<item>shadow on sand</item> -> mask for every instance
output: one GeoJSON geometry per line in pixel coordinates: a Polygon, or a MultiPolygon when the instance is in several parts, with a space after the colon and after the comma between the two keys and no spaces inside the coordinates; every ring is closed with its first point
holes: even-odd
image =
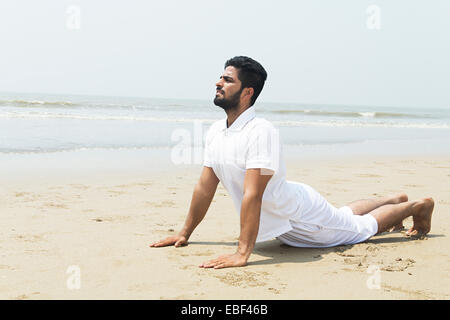
{"type": "MultiPolygon", "coordinates": [[[[418,238],[399,235],[404,232],[402,231],[390,232],[392,233],[387,232],[377,235],[366,241],[359,244],[351,245],[346,245],[327,248],[310,248],[292,247],[284,244],[278,240],[273,240],[257,243],[252,253],[269,258],[264,260],[250,261],[247,265],[266,265],[288,263],[301,263],[318,261],[322,259],[324,255],[331,253],[342,253],[358,245],[365,244],[370,245],[400,243],[404,243],[412,241],[421,241],[418,238]]],[[[237,241],[231,242],[203,242],[195,241],[189,243],[192,245],[215,245],[237,247],[237,241]]],[[[424,238],[435,238],[446,237],[443,234],[429,234],[424,238]]]]}

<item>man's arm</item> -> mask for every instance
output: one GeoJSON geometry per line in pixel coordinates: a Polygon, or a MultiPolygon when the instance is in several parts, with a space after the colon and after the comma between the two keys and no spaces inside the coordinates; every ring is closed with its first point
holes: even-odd
{"type": "Polygon", "coordinates": [[[219,258],[203,263],[200,267],[210,268],[213,267],[216,269],[227,267],[232,267],[243,266],[247,264],[247,261],[253,250],[258,232],[262,200],[265,189],[272,175],[261,175],[261,169],[247,169],[244,182],[244,194],[241,207],[240,220],[241,227],[238,247],[236,253],[220,256],[219,258]]]}
{"type": "Polygon", "coordinates": [[[244,195],[241,208],[240,223],[240,234],[237,252],[238,253],[246,257],[246,261],[254,248],[259,228],[260,216],[263,195],[266,187],[272,175],[261,175],[261,169],[247,169],[244,184],[244,195]]]}
{"type": "Polygon", "coordinates": [[[150,247],[160,247],[172,245],[178,246],[187,244],[187,241],[196,227],[204,218],[214,196],[219,180],[212,169],[212,168],[204,166],[200,178],[194,189],[188,214],[183,227],[178,234],[178,235],[170,237],[150,245],[150,247]]]}

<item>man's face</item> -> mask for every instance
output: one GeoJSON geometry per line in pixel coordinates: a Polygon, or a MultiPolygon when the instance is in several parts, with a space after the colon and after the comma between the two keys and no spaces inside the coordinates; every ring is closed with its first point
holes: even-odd
{"type": "Polygon", "coordinates": [[[216,84],[216,93],[214,101],[214,104],[226,110],[237,109],[239,105],[240,101],[240,97],[242,90],[241,86],[241,82],[238,78],[238,70],[234,67],[228,66],[224,71],[218,82],[216,84]]]}

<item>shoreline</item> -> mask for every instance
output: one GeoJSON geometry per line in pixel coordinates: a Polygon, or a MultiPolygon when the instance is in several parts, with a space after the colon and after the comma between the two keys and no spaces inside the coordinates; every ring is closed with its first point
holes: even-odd
{"type": "MultiPolygon", "coordinates": [[[[50,185],[66,183],[112,184],[122,182],[133,182],[148,179],[153,179],[163,181],[168,177],[174,177],[194,172],[192,188],[200,175],[202,168],[202,163],[198,161],[194,164],[174,164],[170,157],[170,148],[154,150],[91,150],[69,151],[34,154],[0,154],[0,177],[2,177],[0,184],[0,190],[15,188],[50,185]]],[[[298,152],[298,148],[294,147],[284,151],[284,160],[287,172],[286,179],[295,181],[297,176],[302,177],[303,173],[323,171],[323,166],[330,168],[334,166],[338,166],[353,164],[383,163],[389,167],[389,162],[398,163],[413,163],[417,161],[432,165],[438,161],[448,162],[450,158],[450,152],[428,154],[412,153],[407,155],[389,154],[362,154],[333,153],[331,149],[327,155],[322,152],[315,153],[311,152],[306,154],[298,152]]]]}

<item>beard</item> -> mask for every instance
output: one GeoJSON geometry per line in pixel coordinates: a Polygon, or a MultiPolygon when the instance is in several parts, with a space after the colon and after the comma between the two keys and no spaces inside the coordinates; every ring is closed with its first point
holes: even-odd
{"type": "Polygon", "coordinates": [[[221,98],[215,97],[214,102],[215,105],[220,107],[226,111],[230,110],[234,110],[238,108],[240,100],[240,95],[242,91],[242,88],[240,91],[235,93],[234,95],[229,98],[221,98]]]}

